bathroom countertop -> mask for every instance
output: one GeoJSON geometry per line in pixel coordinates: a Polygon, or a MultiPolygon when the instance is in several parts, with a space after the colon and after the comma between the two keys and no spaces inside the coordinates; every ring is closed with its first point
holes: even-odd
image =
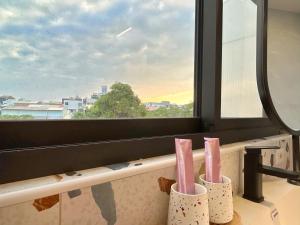
{"type": "Polygon", "coordinates": [[[210,225],[242,225],[241,219],[239,214],[236,212],[234,212],[234,216],[232,221],[228,223],[222,224],[210,223],[210,225]]]}
{"type": "Polygon", "coordinates": [[[271,220],[270,216],[270,212],[271,212],[270,208],[264,205],[250,201],[245,199],[240,196],[235,196],[234,199],[234,208],[236,212],[240,215],[241,219],[242,225],[269,225],[271,220]]]}
{"type": "Polygon", "coordinates": [[[297,211],[300,206],[300,201],[298,200],[300,197],[300,187],[298,186],[292,185],[287,182],[286,179],[276,179],[272,181],[267,181],[263,183],[263,192],[265,200],[260,203],[256,203],[245,199],[240,196],[234,196],[234,209],[241,216],[242,225],[272,225],[277,224],[286,225],[299,224],[294,222],[298,220],[298,215],[297,211]]]}

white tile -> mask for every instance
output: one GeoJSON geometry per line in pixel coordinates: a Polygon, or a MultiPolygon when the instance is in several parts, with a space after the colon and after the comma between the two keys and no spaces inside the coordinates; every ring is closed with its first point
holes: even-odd
{"type": "Polygon", "coordinates": [[[61,225],[107,225],[106,220],[102,217],[100,209],[97,206],[93,198],[90,186],[87,188],[80,189],[81,194],[74,197],[70,197],[68,192],[61,194],[61,225]]]}
{"type": "Polygon", "coordinates": [[[59,225],[59,203],[56,203],[55,205],[48,209],[46,209],[42,211],[38,211],[33,205],[33,201],[29,201],[27,202],[14,205],[0,208],[0,225],[59,225]]]}

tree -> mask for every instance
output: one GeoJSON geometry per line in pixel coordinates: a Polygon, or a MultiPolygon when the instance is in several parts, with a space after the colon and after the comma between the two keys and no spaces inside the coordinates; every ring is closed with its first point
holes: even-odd
{"type": "Polygon", "coordinates": [[[194,116],[193,115],[193,103],[191,103],[184,105],[180,106],[172,105],[168,107],[161,107],[155,110],[151,111],[147,111],[147,115],[145,116],[152,118],[158,117],[171,118],[190,117],[194,116]]]}
{"type": "Polygon", "coordinates": [[[75,113],[74,118],[78,119],[81,118],[130,118],[143,117],[146,115],[146,111],[145,107],[141,102],[139,98],[134,93],[130,85],[121,83],[116,83],[111,86],[111,91],[104,95],[99,98],[92,107],[84,112],[75,113]]]}

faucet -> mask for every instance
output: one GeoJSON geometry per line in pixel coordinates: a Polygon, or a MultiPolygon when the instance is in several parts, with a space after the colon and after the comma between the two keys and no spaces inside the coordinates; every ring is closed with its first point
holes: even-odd
{"type": "Polygon", "coordinates": [[[293,184],[299,182],[299,172],[295,171],[290,171],[270,166],[263,165],[262,160],[261,149],[278,149],[281,147],[275,146],[248,146],[244,148],[246,152],[244,156],[244,193],[243,198],[256,202],[261,202],[265,200],[262,193],[262,174],[274,176],[282,178],[287,178],[289,182],[293,184]]]}

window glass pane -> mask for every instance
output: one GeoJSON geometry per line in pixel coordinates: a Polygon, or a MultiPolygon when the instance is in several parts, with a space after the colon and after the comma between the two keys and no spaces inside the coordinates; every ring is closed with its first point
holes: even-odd
{"type": "Polygon", "coordinates": [[[223,0],[223,36],[222,59],[222,82],[221,113],[221,117],[231,117],[235,118],[240,117],[262,117],[263,113],[256,82],[256,46],[257,12],[257,5],[251,0],[223,0]]]}
{"type": "Polygon", "coordinates": [[[64,119],[105,118],[174,117],[193,117],[194,40],[195,20],[195,0],[77,0],[29,0],[23,1],[1,0],[0,5],[0,119],[64,119]]]}

